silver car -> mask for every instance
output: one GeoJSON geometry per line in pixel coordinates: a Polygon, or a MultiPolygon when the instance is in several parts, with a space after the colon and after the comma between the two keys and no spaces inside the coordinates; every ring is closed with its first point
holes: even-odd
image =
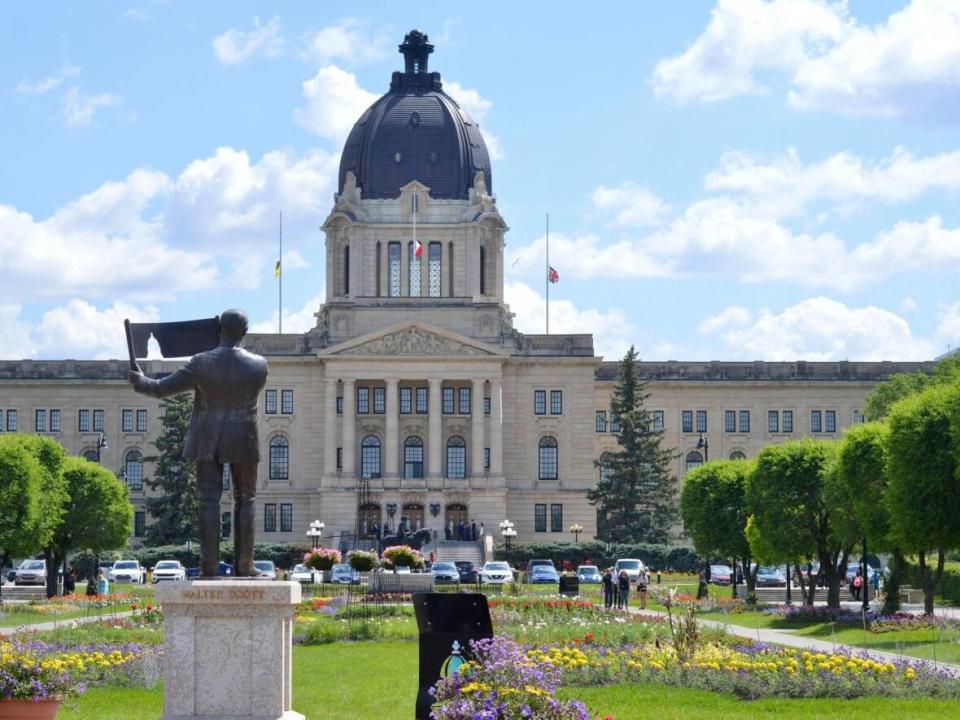
{"type": "Polygon", "coordinates": [[[43,586],[46,582],[46,569],[45,560],[24,560],[17,570],[14,582],[15,585],[35,584],[43,586]]]}
{"type": "Polygon", "coordinates": [[[277,580],[277,574],[275,566],[273,562],[268,560],[255,560],[254,565],[261,578],[267,580],[277,580]]]}

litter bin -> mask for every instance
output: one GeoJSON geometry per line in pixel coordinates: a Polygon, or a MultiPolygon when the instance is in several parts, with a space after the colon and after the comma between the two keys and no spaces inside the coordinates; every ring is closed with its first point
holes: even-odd
{"type": "Polygon", "coordinates": [[[493,637],[492,625],[486,596],[480,593],[455,593],[414,593],[413,601],[419,634],[419,687],[416,702],[416,720],[429,720],[433,700],[428,691],[440,678],[456,672],[460,665],[469,659],[469,641],[493,637]]]}
{"type": "Polygon", "coordinates": [[[561,575],[559,581],[559,594],[568,597],[575,597],[579,595],[579,578],[575,576],[569,576],[561,575]]]}

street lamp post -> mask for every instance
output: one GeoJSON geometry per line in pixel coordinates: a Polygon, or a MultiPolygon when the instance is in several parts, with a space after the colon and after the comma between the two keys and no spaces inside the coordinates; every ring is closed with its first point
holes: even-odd
{"type": "Polygon", "coordinates": [[[862,592],[862,608],[864,613],[869,612],[869,589],[870,585],[867,573],[868,572],[867,549],[867,540],[864,536],[862,545],[863,551],[862,568],[862,580],[861,584],[862,592]]]}
{"type": "Polygon", "coordinates": [[[101,451],[105,449],[109,449],[108,446],[105,434],[104,432],[100,432],[97,439],[96,448],[96,459],[99,464],[101,460],[101,451]]]}
{"type": "Polygon", "coordinates": [[[309,529],[305,533],[307,537],[311,539],[313,549],[318,549],[325,525],[318,518],[310,523],[309,529]]]}
{"type": "Polygon", "coordinates": [[[516,536],[516,531],[512,522],[506,519],[499,523],[501,534],[504,539],[506,553],[509,553],[512,538],[516,536]]]}
{"type": "Polygon", "coordinates": [[[583,526],[579,524],[575,524],[570,527],[570,531],[575,537],[575,543],[579,543],[579,536],[584,530],[583,526]]]}
{"type": "Polygon", "coordinates": [[[708,440],[703,433],[700,433],[698,442],[696,448],[704,450],[704,461],[709,463],[709,444],[708,440]]]}

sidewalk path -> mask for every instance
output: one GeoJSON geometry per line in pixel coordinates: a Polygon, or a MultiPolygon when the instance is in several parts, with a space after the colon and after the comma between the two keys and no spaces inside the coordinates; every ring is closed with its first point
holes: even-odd
{"type": "Polygon", "coordinates": [[[0,627],[0,637],[5,637],[24,632],[31,632],[35,631],[40,632],[53,630],[73,624],[81,624],[125,618],[135,614],[130,610],[117,613],[106,613],[102,615],[93,615],[82,617],[54,620],[47,622],[16,626],[0,627]]]}

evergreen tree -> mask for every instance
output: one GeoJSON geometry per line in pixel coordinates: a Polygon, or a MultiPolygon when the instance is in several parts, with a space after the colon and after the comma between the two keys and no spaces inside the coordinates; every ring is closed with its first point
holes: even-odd
{"type": "Polygon", "coordinates": [[[594,464],[602,470],[602,478],[594,489],[588,491],[588,500],[598,508],[598,537],[608,542],[666,542],[677,518],[676,480],[670,473],[670,463],[676,456],[675,451],[662,449],[663,430],[654,430],[652,414],[643,405],[649,395],[645,382],[640,380],[636,365],[637,355],[632,345],[620,364],[619,377],[611,402],[611,421],[619,420],[618,450],[608,453],[594,464]]]}
{"type": "Polygon", "coordinates": [[[150,489],[161,491],[158,495],[146,499],[146,506],[151,522],[147,525],[145,540],[149,546],[179,544],[198,539],[199,502],[194,463],[182,459],[183,448],[192,410],[192,399],[189,394],[183,393],[161,401],[161,410],[163,419],[162,430],[154,444],[159,454],[145,459],[155,464],[154,478],[144,480],[150,489]]]}

